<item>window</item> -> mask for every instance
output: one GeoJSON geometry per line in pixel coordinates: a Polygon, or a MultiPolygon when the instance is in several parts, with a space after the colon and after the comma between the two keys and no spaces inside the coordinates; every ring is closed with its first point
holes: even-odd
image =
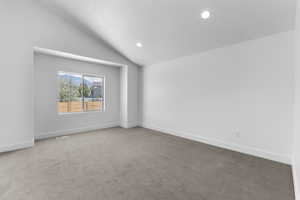
{"type": "Polygon", "coordinates": [[[58,108],[58,113],[74,113],[78,112],[99,111],[104,110],[104,77],[93,75],[72,73],[59,71],[58,74],[59,87],[58,108]]]}

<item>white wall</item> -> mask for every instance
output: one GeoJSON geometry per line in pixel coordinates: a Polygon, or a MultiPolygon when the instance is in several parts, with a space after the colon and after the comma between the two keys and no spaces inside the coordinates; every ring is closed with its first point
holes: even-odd
{"type": "MultiPolygon", "coordinates": [[[[34,110],[33,99],[33,47],[36,46],[63,51],[85,56],[127,64],[130,72],[136,71],[138,67],[121,56],[103,42],[80,30],[75,26],[49,11],[39,4],[39,1],[33,0],[26,0],[22,1],[14,0],[4,0],[0,2],[0,22],[1,26],[0,49],[0,53],[2,56],[0,60],[0,64],[3,76],[0,80],[1,85],[9,86],[1,89],[6,98],[0,98],[1,111],[0,118],[2,122],[0,128],[0,152],[19,147],[31,145],[33,141],[34,128],[33,117],[34,110]],[[19,100],[22,96],[22,101],[19,100]]],[[[133,109],[138,103],[138,96],[134,89],[129,88],[128,90],[132,90],[131,94],[128,98],[128,103],[133,109]]],[[[137,120],[137,109],[128,110],[129,120],[133,121],[137,120]]],[[[134,73],[127,76],[134,76],[128,80],[128,85],[136,85],[138,80],[134,73]]]]}
{"type": "Polygon", "coordinates": [[[296,60],[295,65],[295,97],[294,128],[294,142],[293,163],[293,171],[296,199],[299,200],[300,198],[300,191],[299,187],[300,181],[300,1],[298,0],[297,3],[297,10],[296,25],[295,42],[296,46],[295,51],[295,56],[296,60]]]}
{"type": "Polygon", "coordinates": [[[35,137],[40,138],[49,137],[74,132],[79,132],[85,130],[94,130],[100,128],[118,126],[120,123],[120,68],[118,67],[108,66],[84,62],[36,53],[34,57],[34,65],[35,79],[34,83],[35,119],[35,137]],[[59,71],[72,72],[78,73],[95,74],[101,76],[105,76],[105,111],[101,112],[92,112],[68,114],[59,114],[57,110],[58,85],[57,72],[59,71]]]}
{"type": "Polygon", "coordinates": [[[213,144],[283,162],[290,163],[292,136],[293,83],[293,32],[285,32],[279,34],[218,49],[213,50],[200,54],[180,58],[167,62],[145,67],[143,74],[143,126],[160,130],[213,144]]]}

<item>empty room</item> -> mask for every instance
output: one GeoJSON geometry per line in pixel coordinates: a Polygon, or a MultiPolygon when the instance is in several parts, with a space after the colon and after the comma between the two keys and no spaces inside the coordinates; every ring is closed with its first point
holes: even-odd
{"type": "Polygon", "coordinates": [[[0,0],[0,58],[2,91],[0,101],[0,200],[300,200],[300,0],[63,0],[0,0]]]}

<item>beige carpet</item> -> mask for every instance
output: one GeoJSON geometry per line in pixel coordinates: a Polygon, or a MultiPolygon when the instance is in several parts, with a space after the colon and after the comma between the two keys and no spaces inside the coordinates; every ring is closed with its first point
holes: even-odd
{"type": "Polygon", "coordinates": [[[34,148],[27,149],[0,155],[0,200],[6,200],[290,200],[294,200],[291,172],[290,166],[226,150],[141,128],[127,129],[113,128],[88,133],[73,135],[64,139],[50,139],[37,142],[34,148]]]}

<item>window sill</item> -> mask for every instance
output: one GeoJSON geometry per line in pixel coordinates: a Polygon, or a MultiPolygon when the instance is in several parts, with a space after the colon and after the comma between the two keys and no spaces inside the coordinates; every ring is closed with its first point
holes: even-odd
{"type": "Polygon", "coordinates": [[[66,115],[81,114],[96,113],[102,112],[101,113],[106,111],[104,110],[92,110],[94,111],[89,111],[75,112],[70,112],[62,113],[58,113],[58,115],[66,115]]]}

